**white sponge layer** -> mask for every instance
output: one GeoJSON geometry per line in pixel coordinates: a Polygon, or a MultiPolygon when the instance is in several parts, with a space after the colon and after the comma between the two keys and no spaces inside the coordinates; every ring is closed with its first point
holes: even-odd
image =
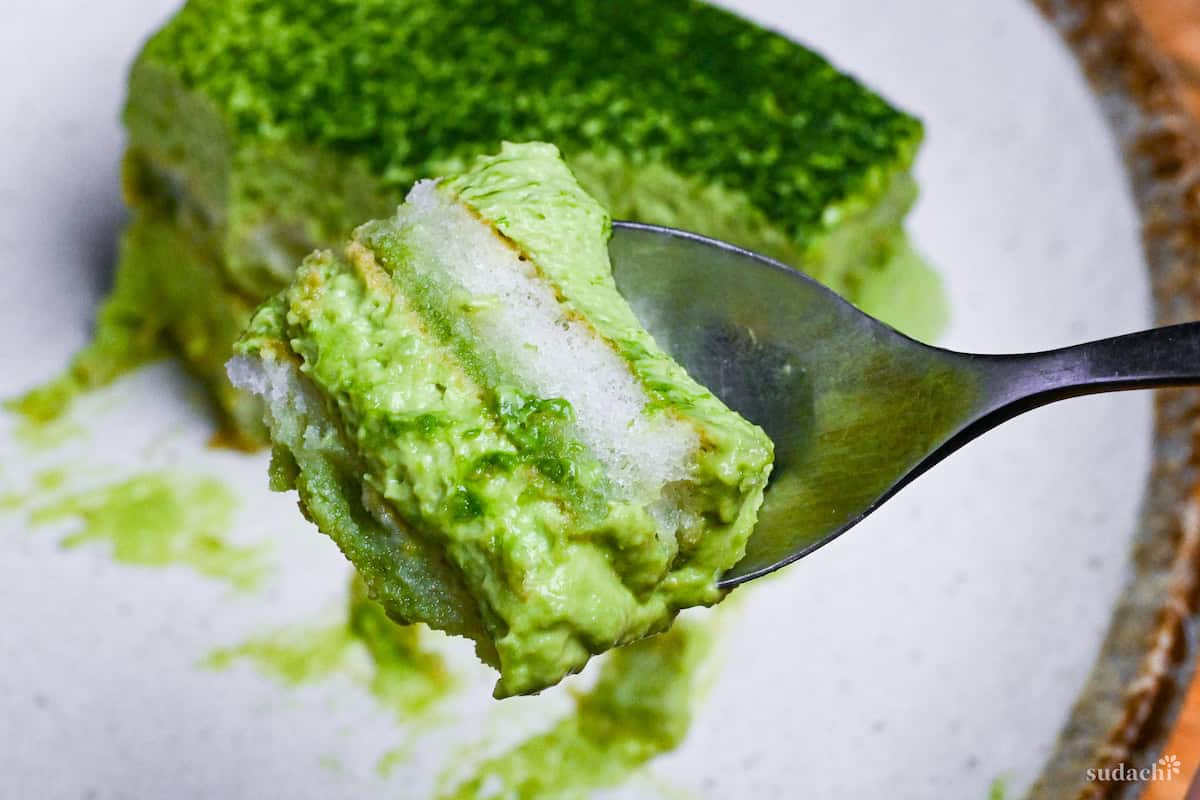
{"type": "Polygon", "coordinates": [[[257,357],[245,356],[235,356],[226,362],[226,372],[231,382],[235,387],[261,397],[265,402],[268,413],[274,412],[285,413],[289,406],[303,409],[308,405],[293,366],[287,363],[269,362],[257,357]]]}
{"type": "Polygon", "coordinates": [[[620,493],[631,499],[650,501],[660,496],[666,484],[688,479],[693,455],[700,444],[694,428],[665,414],[644,414],[648,398],[627,364],[586,321],[568,317],[552,286],[540,277],[534,265],[523,259],[491,227],[436,189],[434,180],[416,183],[396,217],[403,237],[411,247],[419,270],[437,270],[439,279],[452,283],[454,293],[468,297],[462,305],[476,334],[477,346],[486,350],[521,383],[523,389],[543,398],[564,398],[574,409],[577,436],[602,464],[620,493]]]}

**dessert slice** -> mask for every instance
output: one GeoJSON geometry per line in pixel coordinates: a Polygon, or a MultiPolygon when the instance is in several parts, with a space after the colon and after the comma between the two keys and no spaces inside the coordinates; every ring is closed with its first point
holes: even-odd
{"type": "Polygon", "coordinates": [[[611,219],[580,187],[551,144],[504,145],[499,154],[480,158],[456,178],[418,182],[393,218],[361,225],[341,256],[322,251],[306,258],[290,285],[257,311],[228,368],[234,384],[264,397],[274,452],[271,481],[276,489],[296,487],[305,513],[344,550],[386,611],[402,623],[420,622],[475,639],[480,657],[500,671],[497,696],[537,691],[580,669],[591,655],[665,629],[680,608],[718,601],[717,577],[743,555],[770,469],[773,449],[764,432],[724,406],[659,349],[616,290],[606,250],[611,219]]]}
{"type": "MultiPolygon", "coordinates": [[[[555,141],[584,187],[616,217],[674,226],[731,241],[801,268],[887,320],[894,310],[890,291],[866,291],[906,263],[902,221],[916,193],[909,169],[921,138],[921,125],[803,46],[721,9],[693,0],[490,0],[354,0],[190,0],[147,44],[132,68],[124,119],[128,132],[126,193],[135,227],[178,240],[177,257],[165,257],[141,235],[128,237],[118,269],[117,310],[101,312],[96,340],[68,375],[21,405],[31,415],[49,417],[62,410],[76,391],[107,380],[167,346],[209,385],[233,432],[248,444],[258,435],[219,366],[228,356],[236,326],[208,322],[238,316],[286,284],[301,257],[314,249],[336,247],[360,221],[389,214],[416,178],[459,171],[478,154],[496,151],[502,139],[555,141]]],[[[935,332],[925,324],[906,329],[918,335],[935,332]]]]}

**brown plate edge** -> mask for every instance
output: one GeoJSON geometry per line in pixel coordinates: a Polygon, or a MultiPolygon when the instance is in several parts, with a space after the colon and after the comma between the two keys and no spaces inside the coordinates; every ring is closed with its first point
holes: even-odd
{"type": "MultiPolygon", "coordinates": [[[[1153,765],[1177,715],[1195,667],[1200,577],[1200,447],[1200,390],[1174,390],[1157,393],[1153,463],[1131,556],[1132,577],[1120,597],[1094,667],[1028,797],[1032,800],[1055,798],[1132,798],[1141,792],[1141,781],[1089,779],[1089,771],[1153,765]]],[[[1156,321],[1161,324],[1200,319],[1200,129],[1189,114],[1171,63],[1156,50],[1127,0],[1033,0],[1074,51],[1116,133],[1128,170],[1142,225],[1143,242],[1151,280],[1156,321]]]]}

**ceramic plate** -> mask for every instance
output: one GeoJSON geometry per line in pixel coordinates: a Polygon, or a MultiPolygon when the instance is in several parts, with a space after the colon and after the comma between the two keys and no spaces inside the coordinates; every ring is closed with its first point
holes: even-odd
{"type": "MultiPolygon", "coordinates": [[[[799,797],[984,798],[997,777],[1018,794],[1044,774],[1048,797],[1088,788],[1084,770],[1121,712],[1124,688],[1138,671],[1176,545],[1165,543],[1150,566],[1131,564],[1131,542],[1159,536],[1138,521],[1152,458],[1152,397],[1133,393],[1076,400],[1017,419],[940,465],[850,534],[741,595],[740,608],[727,616],[717,668],[685,744],[606,797],[654,797],[672,787],[702,798],[799,797]],[[1124,590],[1136,576],[1141,616],[1126,618],[1128,643],[1104,643],[1124,590]],[[1071,713],[1098,662],[1106,690],[1071,713]]],[[[265,490],[265,458],[206,449],[211,428],[197,390],[172,364],[150,367],[85,400],[58,442],[25,442],[10,417],[0,422],[0,486],[19,495],[41,470],[64,464],[82,485],[153,467],[214,476],[237,492],[234,541],[260,547],[273,569],[262,592],[243,594],[183,569],[141,569],[114,564],[102,547],[61,548],[70,525],[30,525],[28,507],[0,511],[0,606],[5,614],[0,680],[0,795],[16,797],[337,798],[430,796],[436,777],[475,752],[496,750],[543,726],[570,703],[562,689],[498,704],[489,700],[491,677],[458,641],[445,645],[465,685],[433,726],[405,732],[351,681],[336,679],[300,689],[284,689],[247,667],[218,673],[196,666],[211,651],[270,629],[335,613],[347,575],[343,559],[295,513],[294,500],[265,490]],[[407,754],[387,778],[374,768],[382,753],[404,742],[407,754]]],[[[929,134],[916,171],[924,193],[911,221],[916,240],[944,275],[953,320],[941,343],[960,349],[1022,352],[1145,328],[1154,318],[1139,215],[1151,178],[1132,187],[1118,146],[1146,116],[1116,73],[1094,72],[1113,102],[1098,103],[1070,50],[1033,5],[982,0],[926,0],[920,8],[879,0],[744,2],[730,6],[813,46],[925,120],[929,134]]],[[[0,394],[10,395],[53,374],[87,337],[90,317],[105,286],[122,213],[118,184],[124,73],[140,42],[172,12],[175,2],[121,0],[97,5],[48,0],[13,13],[0,31],[0,72],[8,76],[0,109],[0,233],[7,289],[0,297],[0,394]]],[[[1052,8],[1063,25],[1080,23],[1065,6],[1052,8]]],[[[1154,507],[1173,509],[1178,480],[1154,507]]]]}

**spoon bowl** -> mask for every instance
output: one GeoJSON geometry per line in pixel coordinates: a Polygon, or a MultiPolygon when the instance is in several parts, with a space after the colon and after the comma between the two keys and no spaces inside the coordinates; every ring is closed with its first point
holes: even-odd
{"type": "Polygon", "coordinates": [[[919,343],[862,312],[824,286],[780,262],[704,236],[640,223],[616,222],[609,248],[617,285],[649,332],[693,377],[743,416],[761,426],[775,443],[775,466],[745,557],[722,577],[721,586],[731,587],[773,571],[804,556],[847,531],[920,474],[969,441],[1017,414],[1056,400],[1098,392],[1200,383],[1200,323],[1187,323],[1041,353],[976,356],[919,343]]]}

